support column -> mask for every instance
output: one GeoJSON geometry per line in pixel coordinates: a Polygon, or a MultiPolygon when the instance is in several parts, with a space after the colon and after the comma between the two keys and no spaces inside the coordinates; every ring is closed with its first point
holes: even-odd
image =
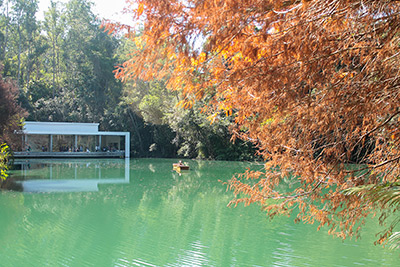
{"type": "Polygon", "coordinates": [[[77,135],[74,135],[74,150],[75,152],[78,148],[77,139],[77,135]]]}
{"type": "Polygon", "coordinates": [[[130,156],[130,132],[127,132],[125,135],[125,158],[129,158],[130,156]]]}
{"type": "Polygon", "coordinates": [[[53,152],[53,135],[50,134],[50,143],[49,152],[53,152]]]}
{"type": "Polygon", "coordinates": [[[102,138],[100,134],[99,136],[99,149],[100,153],[102,150],[101,146],[102,140],[102,138]]]}

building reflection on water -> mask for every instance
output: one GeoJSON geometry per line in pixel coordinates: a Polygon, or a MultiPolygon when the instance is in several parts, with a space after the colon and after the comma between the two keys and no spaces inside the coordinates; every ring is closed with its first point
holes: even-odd
{"type": "Polygon", "coordinates": [[[21,184],[24,192],[74,192],[97,191],[100,184],[129,184],[130,162],[127,157],[126,159],[65,159],[61,160],[53,159],[37,159],[16,161],[14,164],[17,170],[13,170],[13,176],[17,183],[21,184]]]}

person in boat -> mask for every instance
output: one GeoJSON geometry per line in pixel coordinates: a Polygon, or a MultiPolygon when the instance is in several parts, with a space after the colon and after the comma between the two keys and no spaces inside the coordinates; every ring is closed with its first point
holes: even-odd
{"type": "Polygon", "coordinates": [[[185,166],[182,162],[181,160],[177,163],[172,164],[176,167],[180,167],[185,166]]]}
{"type": "Polygon", "coordinates": [[[177,162],[179,163],[174,163],[173,166],[174,168],[178,168],[184,170],[188,170],[189,168],[189,166],[184,164],[182,161],[177,162]]]}

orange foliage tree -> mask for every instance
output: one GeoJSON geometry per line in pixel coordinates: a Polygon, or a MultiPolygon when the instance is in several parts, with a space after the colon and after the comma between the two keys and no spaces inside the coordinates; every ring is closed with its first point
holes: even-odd
{"type": "MultiPolygon", "coordinates": [[[[318,222],[320,226],[329,226],[329,232],[342,237],[357,235],[364,218],[377,208],[388,209],[387,203],[372,200],[360,191],[354,195],[346,193],[349,188],[387,184],[396,187],[399,180],[400,140],[400,49],[399,45],[400,5],[397,1],[343,0],[136,0],[127,10],[143,27],[139,35],[134,32],[136,28],[109,22],[104,24],[105,30],[112,32],[122,29],[136,44],[138,50],[132,51],[131,58],[116,69],[116,77],[123,79],[139,78],[144,79],[167,78],[169,88],[182,91],[181,106],[190,107],[194,101],[201,99],[210,104],[203,108],[209,113],[211,121],[227,115],[234,117],[232,129],[233,139],[240,138],[255,143],[265,161],[262,171],[250,171],[232,178],[228,184],[236,196],[230,205],[259,203],[270,216],[295,212],[297,221],[318,222]],[[348,166],[349,162],[363,163],[356,166],[348,166]]],[[[382,236],[381,242],[393,228],[389,227],[388,232],[382,236]]]]}

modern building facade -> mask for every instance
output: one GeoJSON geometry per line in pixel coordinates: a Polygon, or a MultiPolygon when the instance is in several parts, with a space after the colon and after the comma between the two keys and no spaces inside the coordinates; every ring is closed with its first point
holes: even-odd
{"type": "Polygon", "coordinates": [[[38,122],[26,121],[22,133],[20,132],[23,151],[14,152],[15,157],[121,157],[130,158],[130,132],[114,132],[98,131],[99,123],[82,123],[60,122],[38,122]]]}

